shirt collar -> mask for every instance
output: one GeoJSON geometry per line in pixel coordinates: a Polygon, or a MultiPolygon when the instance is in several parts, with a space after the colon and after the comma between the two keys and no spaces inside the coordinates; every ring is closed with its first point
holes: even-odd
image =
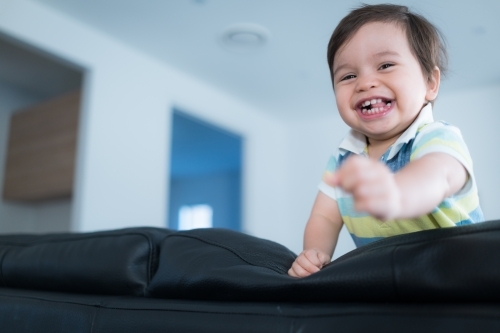
{"type": "MultiPolygon", "coordinates": [[[[419,114],[412,124],[406,129],[391,147],[391,151],[386,159],[390,159],[398,153],[402,146],[412,140],[416,135],[419,128],[424,125],[433,122],[432,107],[431,103],[429,103],[423,107],[419,114]]],[[[340,155],[345,155],[348,151],[357,154],[361,154],[365,151],[367,144],[366,135],[351,129],[346,137],[341,141],[339,148],[340,155]]]]}

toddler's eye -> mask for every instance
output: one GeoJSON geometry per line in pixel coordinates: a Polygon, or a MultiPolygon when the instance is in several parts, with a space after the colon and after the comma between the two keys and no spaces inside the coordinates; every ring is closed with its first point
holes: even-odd
{"type": "Polygon", "coordinates": [[[350,74],[348,75],[347,75],[341,78],[340,81],[343,81],[348,80],[356,77],[354,76],[356,75],[350,74]]]}
{"type": "Polygon", "coordinates": [[[393,66],[395,64],[387,63],[382,65],[381,65],[379,69],[386,69],[393,66]]]}

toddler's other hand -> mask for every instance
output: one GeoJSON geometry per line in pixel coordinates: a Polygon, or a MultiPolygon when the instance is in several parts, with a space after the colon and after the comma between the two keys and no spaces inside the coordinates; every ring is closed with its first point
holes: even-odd
{"type": "Polygon", "coordinates": [[[288,274],[293,277],[305,277],[317,272],[326,264],[330,262],[330,256],[325,253],[320,251],[316,249],[309,249],[303,251],[296,259],[291,268],[289,269],[288,274]]]}
{"type": "Polygon", "coordinates": [[[397,184],[393,174],[388,167],[381,162],[358,156],[350,156],[343,164],[335,174],[325,176],[325,181],[331,185],[340,187],[353,195],[354,207],[357,211],[365,212],[381,220],[387,220],[397,218],[401,213],[401,192],[397,184]]]}

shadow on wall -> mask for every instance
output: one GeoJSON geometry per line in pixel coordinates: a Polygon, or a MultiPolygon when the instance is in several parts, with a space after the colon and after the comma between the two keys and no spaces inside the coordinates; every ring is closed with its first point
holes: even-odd
{"type": "Polygon", "coordinates": [[[241,230],[241,206],[242,140],[240,136],[198,119],[178,110],[173,111],[171,160],[170,175],[169,216],[168,227],[174,229],[188,229],[206,227],[228,228],[234,230],[241,230]]]}

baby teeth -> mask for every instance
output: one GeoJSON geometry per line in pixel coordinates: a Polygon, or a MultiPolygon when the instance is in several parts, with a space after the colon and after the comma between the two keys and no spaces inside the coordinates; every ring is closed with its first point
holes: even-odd
{"type": "Polygon", "coordinates": [[[381,103],[382,101],[382,99],[374,99],[370,100],[367,100],[361,104],[365,107],[370,105],[372,104],[381,103]]]}
{"type": "Polygon", "coordinates": [[[362,107],[361,112],[364,114],[373,115],[371,114],[376,114],[382,112],[387,108],[391,107],[392,103],[391,102],[387,102],[387,104],[383,107],[374,107],[370,109],[369,106],[373,104],[380,103],[382,103],[382,99],[378,99],[366,100],[366,101],[362,103],[362,107]]]}
{"type": "Polygon", "coordinates": [[[382,112],[383,108],[374,108],[372,109],[363,109],[362,112],[364,114],[372,114],[382,112]]]}

